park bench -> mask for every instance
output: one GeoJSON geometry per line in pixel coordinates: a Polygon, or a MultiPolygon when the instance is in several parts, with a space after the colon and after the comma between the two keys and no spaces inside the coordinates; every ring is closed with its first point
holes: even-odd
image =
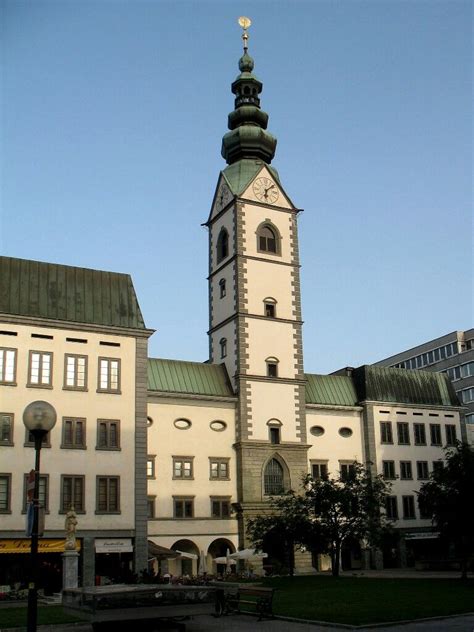
{"type": "Polygon", "coordinates": [[[223,587],[219,590],[216,605],[216,610],[217,616],[239,612],[246,612],[254,613],[259,615],[259,621],[265,617],[272,618],[273,616],[272,602],[275,589],[271,588],[256,586],[244,586],[240,585],[237,589],[235,586],[223,587]]]}
{"type": "Polygon", "coordinates": [[[259,616],[258,621],[262,620],[264,617],[271,618],[273,617],[272,601],[275,589],[273,588],[254,586],[240,586],[238,593],[238,611],[248,611],[249,606],[251,611],[254,609],[259,616]]]}

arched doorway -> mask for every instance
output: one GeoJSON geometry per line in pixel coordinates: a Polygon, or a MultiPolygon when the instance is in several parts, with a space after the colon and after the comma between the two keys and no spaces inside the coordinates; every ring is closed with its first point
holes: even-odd
{"type": "Polygon", "coordinates": [[[212,568],[212,572],[219,574],[225,573],[226,569],[226,563],[214,563],[215,559],[223,560],[226,556],[228,550],[232,555],[236,550],[234,544],[229,540],[225,538],[218,538],[209,544],[207,558],[208,564],[208,568],[212,568]]]}
{"type": "Polygon", "coordinates": [[[187,575],[192,576],[197,574],[197,565],[199,557],[199,549],[191,540],[181,539],[176,542],[172,545],[171,549],[175,551],[180,552],[181,556],[174,561],[174,565],[175,575],[182,576],[187,575]]]}

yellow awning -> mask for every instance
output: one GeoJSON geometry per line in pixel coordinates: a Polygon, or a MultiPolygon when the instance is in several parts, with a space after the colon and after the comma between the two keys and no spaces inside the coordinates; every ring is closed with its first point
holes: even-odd
{"type": "MultiPolygon", "coordinates": [[[[31,539],[0,539],[0,554],[5,553],[5,554],[20,553],[30,553],[31,547],[31,539]]],[[[40,538],[38,548],[39,553],[63,553],[64,551],[65,539],[46,539],[40,538]]],[[[76,550],[81,551],[81,542],[76,539],[76,550]]]]}

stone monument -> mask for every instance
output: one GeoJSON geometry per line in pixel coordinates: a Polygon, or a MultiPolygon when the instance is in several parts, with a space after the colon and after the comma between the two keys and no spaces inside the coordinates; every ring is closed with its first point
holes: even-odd
{"type": "Polygon", "coordinates": [[[79,554],[76,549],[76,527],[78,523],[77,517],[73,507],[68,511],[65,520],[65,528],[66,534],[64,552],[62,555],[63,561],[63,589],[76,588],[78,587],[78,562],[79,554]]]}

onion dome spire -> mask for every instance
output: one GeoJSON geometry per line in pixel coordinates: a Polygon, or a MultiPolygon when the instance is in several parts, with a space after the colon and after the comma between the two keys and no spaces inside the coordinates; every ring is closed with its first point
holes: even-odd
{"type": "Polygon", "coordinates": [[[228,126],[231,131],[226,133],[223,138],[221,154],[228,164],[232,164],[237,161],[244,158],[259,158],[269,165],[274,157],[277,141],[266,129],[268,122],[268,114],[260,109],[260,102],[259,95],[262,90],[262,84],[253,73],[254,61],[248,53],[248,35],[247,30],[251,24],[250,18],[241,17],[238,21],[243,30],[242,38],[243,42],[243,54],[239,61],[239,67],[240,73],[232,84],[231,88],[235,98],[235,110],[228,115],[228,126]]]}

